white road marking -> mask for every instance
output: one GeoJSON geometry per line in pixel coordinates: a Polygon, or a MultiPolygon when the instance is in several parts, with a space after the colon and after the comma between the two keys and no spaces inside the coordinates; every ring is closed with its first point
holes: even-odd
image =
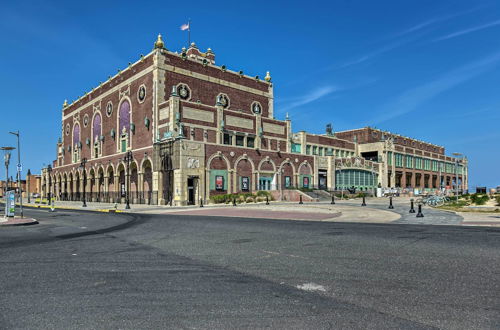
{"type": "Polygon", "coordinates": [[[311,283],[305,283],[301,285],[297,285],[297,288],[306,291],[317,291],[326,292],[326,290],[324,286],[310,282],[311,283]]]}

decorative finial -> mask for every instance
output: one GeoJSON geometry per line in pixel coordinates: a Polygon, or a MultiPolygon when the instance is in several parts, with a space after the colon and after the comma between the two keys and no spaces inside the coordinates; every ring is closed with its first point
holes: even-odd
{"type": "Polygon", "coordinates": [[[177,86],[173,85],[171,91],[171,96],[177,96],[177,86]]]}
{"type": "Polygon", "coordinates": [[[165,46],[163,41],[162,38],[161,34],[158,34],[158,36],[156,42],[154,44],[154,49],[165,49],[165,46]]]}
{"type": "Polygon", "coordinates": [[[213,52],[211,48],[209,47],[206,52],[208,54],[212,54],[213,52]]]}
{"type": "Polygon", "coordinates": [[[218,95],[216,99],[216,105],[219,106],[223,106],[222,97],[222,95],[218,95]]]}
{"type": "Polygon", "coordinates": [[[265,81],[270,82],[271,80],[270,72],[268,70],[265,77],[265,81]]]}
{"type": "Polygon", "coordinates": [[[64,108],[65,108],[69,105],[68,104],[67,100],[64,100],[63,107],[64,108]]]}
{"type": "Polygon", "coordinates": [[[196,44],[194,43],[196,42],[192,42],[190,46],[190,48],[197,48],[196,44]]]}
{"type": "Polygon", "coordinates": [[[286,111],[286,118],[284,119],[289,120],[290,120],[289,115],[288,111],[287,113],[286,111]]]}

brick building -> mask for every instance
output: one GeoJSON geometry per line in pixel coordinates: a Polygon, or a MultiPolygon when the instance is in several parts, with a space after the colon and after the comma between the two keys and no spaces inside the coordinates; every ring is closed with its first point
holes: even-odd
{"type": "MultiPolygon", "coordinates": [[[[88,201],[123,202],[125,191],[129,190],[131,203],[171,204],[176,205],[196,204],[216,194],[297,188],[335,189],[354,186],[368,191],[379,185],[388,187],[413,181],[398,180],[398,173],[415,173],[409,170],[401,171],[397,161],[387,162],[400,154],[435,158],[447,164],[455,161],[444,155],[444,148],[440,147],[439,152],[400,146],[393,135],[388,135],[382,140],[375,141],[370,128],[333,134],[330,129],[325,135],[315,135],[304,132],[292,133],[291,119],[277,120],[274,116],[273,85],[268,71],[264,78],[246,76],[242,71],[236,72],[215,64],[215,54],[210,48],[202,53],[194,43],[179,53],[168,51],[159,35],[152,51],[70,104],[65,101],[62,110],[61,137],[57,145],[57,158],[50,168],[43,169],[43,189],[62,200],[81,200],[84,190],[88,201]]],[[[423,188],[427,185],[421,179],[420,183],[423,188]]]]}
{"type": "MultiPolygon", "coordinates": [[[[28,191],[31,196],[42,193],[42,175],[26,175],[25,179],[21,180],[21,185],[23,194],[23,198],[28,198],[28,191]]],[[[0,181],[0,195],[1,197],[5,196],[5,190],[17,190],[18,186],[18,182],[13,179],[8,181],[8,187],[6,181],[0,181]]]]}

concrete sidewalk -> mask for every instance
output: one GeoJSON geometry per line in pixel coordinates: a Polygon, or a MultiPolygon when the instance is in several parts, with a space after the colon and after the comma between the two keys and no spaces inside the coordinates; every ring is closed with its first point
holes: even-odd
{"type": "MultiPolygon", "coordinates": [[[[116,209],[114,203],[101,203],[91,202],[87,203],[87,207],[83,207],[81,202],[55,202],[55,209],[80,210],[103,212],[137,213],[148,214],[171,214],[205,216],[234,217],[250,217],[257,218],[320,221],[355,222],[380,223],[386,223],[398,220],[401,216],[394,212],[369,208],[364,208],[347,205],[333,205],[316,202],[300,204],[296,202],[272,202],[268,205],[263,202],[259,203],[237,204],[237,206],[232,206],[232,204],[212,204],[206,205],[202,208],[198,206],[177,206],[173,207],[166,205],[151,205],[131,204],[131,209],[126,210],[124,204],[118,204],[116,209]]],[[[29,207],[36,207],[49,209],[50,205],[24,204],[29,207]]]]}
{"type": "Polygon", "coordinates": [[[500,213],[491,212],[493,213],[485,212],[457,212],[458,215],[462,216],[463,220],[461,224],[467,226],[487,226],[500,227],[500,213]]]}

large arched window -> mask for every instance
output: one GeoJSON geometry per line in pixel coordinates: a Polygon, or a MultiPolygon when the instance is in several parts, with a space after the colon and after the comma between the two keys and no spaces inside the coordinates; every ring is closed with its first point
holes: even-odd
{"type": "Polygon", "coordinates": [[[76,123],[73,129],[73,140],[72,138],[73,146],[73,162],[79,162],[80,160],[81,151],[82,145],[80,141],[80,124],[76,123]]]}
{"type": "Polygon", "coordinates": [[[120,105],[119,110],[119,117],[118,121],[119,127],[118,126],[120,140],[118,150],[125,153],[130,146],[130,104],[128,100],[124,100],[120,105]]]}
{"type": "Polygon", "coordinates": [[[99,113],[96,113],[93,120],[92,125],[92,131],[93,145],[92,154],[94,158],[100,157],[102,154],[102,139],[101,116],[99,113]]]}

